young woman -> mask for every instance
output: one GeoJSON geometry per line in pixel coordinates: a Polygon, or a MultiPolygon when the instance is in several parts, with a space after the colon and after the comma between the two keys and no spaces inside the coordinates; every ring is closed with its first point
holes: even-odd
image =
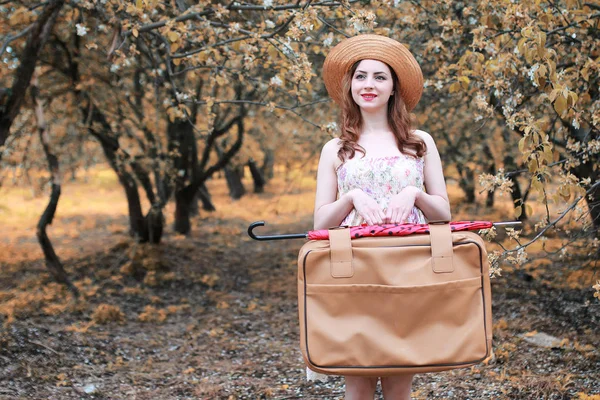
{"type": "MultiPolygon", "coordinates": [[[[340,137],[327,142],[322,150],[318,168],[314,221],[314,229],[323,229],[340,225],[374,225],[386,223],[424,223],[428,220],[451,220],[450,209],[439,153],[430,134],[411,128],[410,113],[420,99],[423,87],[423,78],[420,68],[411,53],[397,41],[378,35],[359,35],[340,42],[328,55],[324,65],[323,76],[328,92],[341,109],[340,137]]],[[[382,390],[386,400],[399,400],[410,399],[412,375],[381,377],[382,390]]],[[[346,400],[373,399],[378,378],[347,376],[346,381],[346,400]]]]}

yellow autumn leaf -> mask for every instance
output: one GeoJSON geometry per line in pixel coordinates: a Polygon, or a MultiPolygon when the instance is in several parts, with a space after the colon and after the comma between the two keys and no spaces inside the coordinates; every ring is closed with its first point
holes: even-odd
{"type": "Polygon", "coordinates": [[[518,144],[518,148],[521,153],[524,151],[526,139],[528,138],[524,137],[523,138],[519,140],[518,144]]]}
{"type": "Polygon", "coordinates": [[[559,115],[561,115],[566,111],[567,107],[567,99],[561,95],[559,95],[556,99],[554,103],[554,108],[559,115]]]}
{"type": "Polygon", "coordinates": [[[454,93],[459,91],[461,86],[459,82],[455,82],[451,84],[449,89],[449,93],[454,93]]]}
{"type": "Polygon", "coordinates": [[[174,31],[170,31],[167,35],[167,38],[172,42],[173,42],[177,41],[180,37],[179,33],[174,31]]]}
{"type": "Polygon", "coordinates": [[[527,203],[526,208],[527,215],[531,216],[533,214],[533,210],[531,206],[528,204],[527,203]]]}
{"type": "Polygon", "coordinates": [[[538,167],[538,163],[536,159],[533,158],[529,160],[528,165],[528,169],[530,173],[533,173],[537,171],[538,167]]]}
{"type": "Polygon", "coordinates": [[[577,94],[571,91],[569,91],[567,98],[567,102],[568,106],[572,107],[573,106],[577,103],[578,99],[578,98],[577,94]]]}
{"type": "Polygon", "coordinates": [[[272,59],[276,59],[279,55],[279,51],[272,45],[268,47],[267,52],[269,56],[272,59]]]}

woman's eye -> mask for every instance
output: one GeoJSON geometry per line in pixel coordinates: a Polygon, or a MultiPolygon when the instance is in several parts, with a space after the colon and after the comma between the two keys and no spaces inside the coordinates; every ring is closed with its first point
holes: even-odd
{"type": "Polygon", "coordinates": [[[361,74],[358,75],[357,74],[355,78],[357,79],[361,79],[365,76],[361,74]]]}
{"type": "Polygon", "coordinates": [[[376,79],[380,78],[382,78],[378,80],[385,80],[385,77],[381,76],[379,76],[375,78],[378,78],[376,79]]]}

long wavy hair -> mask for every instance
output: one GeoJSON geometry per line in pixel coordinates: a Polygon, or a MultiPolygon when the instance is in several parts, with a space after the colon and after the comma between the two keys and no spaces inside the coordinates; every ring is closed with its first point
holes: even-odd
{"type": "MultiPolygon", "coordinates": [[[[394,95],[388,100],[387,117],[389,126],[395,137],[400,152],[406,155],[419,158],[423,156],[426,152],[426,146],[422,139],[413,132],[413,126],[410,115],[407,110],[404,102],[398,91],[399,84],[398,79],[393,69],[388,65],[392,75],[394,95]],[[413,150],[413,152],[406,151],[413,150]]],[[[342,162],[355,156],[356,150],[366,155],[365,149],[357,144],[363,124],[362,114],[359,107],[354,100],[352,96],[351,89],[352,78],[361,60],[356,62],[343,78],[342,83],[343,92],[342,103],[342,112],[340,118],[341,146],[338,152],[338,156],[342,162]]]]}

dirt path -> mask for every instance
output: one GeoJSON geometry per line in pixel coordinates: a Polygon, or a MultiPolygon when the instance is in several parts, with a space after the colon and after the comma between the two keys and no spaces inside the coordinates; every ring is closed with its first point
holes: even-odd
{"type": "MultiPolygon", "coordinates": [[[[60,306],[60,298],[47,289],[46,297],[57,303],[58,312],[45,309],[46,304],[34,296],[31,301],[40,301],[39,306],[24,310],[0,335],[0,399],[301,399],[339,399],[343,397],[343,381],[336,376],[325,383],[306,383],[298,343],[296,296],[296,255],[303,241],[253,242],[245,235],[246,223],[214,219],[203,232],[195,231],[191,238],[168,236],[158,251],[133,244],[123,236],[83,258],[69,261],[70,271],[87,298],[85,303],[60,306]],[[89,325],[99,304],[118,305],[123,315],[123,322],[89,325]]],[[[466,370],[416,376],[413,399],[585,399],[581,393],[600,395],[599,305],[585,303],[581,290],[557,289],[524,275],[513,273],[494,280],[495,361],[466,370]],[[538,347],[526,341],[521,335],[536,330],[565,340],[555,348],[538,347]]],[[[7,302],[19,287],[38,284],[41,291],[47,278],[42,262],[38,261],[3,269],[0,276],[4,291],[0,300],[7,302]]],[[[294,225],[269,226],[263,232],[303,232],[310,224],[310,217],[306,216],[294,225]]]]}

